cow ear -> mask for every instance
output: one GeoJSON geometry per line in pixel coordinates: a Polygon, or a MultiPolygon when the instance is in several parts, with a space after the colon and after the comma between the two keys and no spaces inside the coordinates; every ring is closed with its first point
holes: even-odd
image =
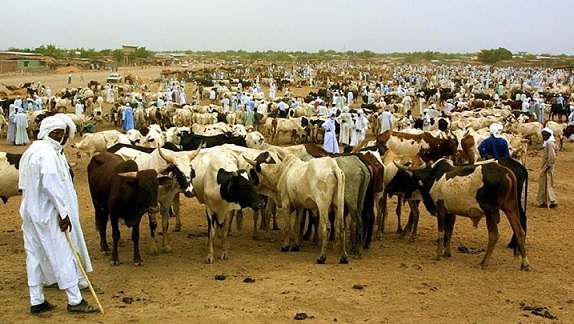
{"type": "Polygon", "coordinates": [[[166,185],[170,184],[173,180],[171,177],[164,175],[158,174],[157,178],[159,183],[159,185],[166,185]]]}
{"type": "Polygon", "coordinates": [[[216,180],[218,184],[222,184],[228,181],[229,181],[230,175],[230,173],[226,171],[222,168],[221,167],[218,171],[217,175],[216,180]]]}

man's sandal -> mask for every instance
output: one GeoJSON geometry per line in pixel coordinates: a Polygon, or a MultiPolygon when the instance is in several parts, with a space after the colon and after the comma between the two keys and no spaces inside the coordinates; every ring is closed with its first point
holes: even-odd
{"type": "Polygon", "coordinates": [[[31,306],[30,309],[31,314],[37,315],[42,313],[50,311],[56,308],[58,306],[50,304],[49,302],[45,300],[42,304],[36,305],[31,306]]]}
{"type": "Polygon", "coordinates": [[[84,300],[83,300],[77,305],[68,305],[67,307],[67,311],[71,313],[93,313],[98,311],[98,309],[90,305],[84,300]]]}

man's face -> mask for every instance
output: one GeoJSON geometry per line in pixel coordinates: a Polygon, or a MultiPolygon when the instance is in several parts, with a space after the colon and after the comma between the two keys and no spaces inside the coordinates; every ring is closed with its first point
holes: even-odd
{"type": "Polygon", "coordinates": [[[50,132],[48,136],[54,140],[59,143],[60,143],[64,142],[62,140],[66,137],[66,133],[64,129],[57,129],[50,132]]]}
{"type": "Polygon", "coordinates": [[[550,138],[550,134],[547,132],[543,131],[542,134],[542,136],[545,141],[549,139],[550,138]]]}

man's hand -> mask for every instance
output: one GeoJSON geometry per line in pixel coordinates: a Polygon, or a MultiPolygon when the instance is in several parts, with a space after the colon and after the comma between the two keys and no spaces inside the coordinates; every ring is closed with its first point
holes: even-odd
{"type": "Polygon", "coordinates": [[[60,229],[63,232],[65,232],[69,230],[70,231],[72,230],[72,226],[69,218],[67,215],[63,220],[59,214],[58,219],[58,221],[60,229]]]}

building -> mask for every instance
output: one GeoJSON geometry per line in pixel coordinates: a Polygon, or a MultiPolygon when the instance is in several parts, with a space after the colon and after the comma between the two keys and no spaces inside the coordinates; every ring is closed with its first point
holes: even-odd
{"type": "Polygon", "coordinates": [[[21,52],[5,51],[0,53],[0,73],[5,73],[23,71],[35,71],[48,70],[56,65],[56,60],[50,57],[47,57],[39,54],[33,53],[21,52]]]}
{"type": "Polygon", "coordinates": [[[133,63],[133,57],[131,57],[131,54],[135,53],[138,48],[138,46],[128,45],[122,45],[122,51],[124,55],[124,59],[123,57],[124,62],[122,62],[126,65],[133,63]]]}

